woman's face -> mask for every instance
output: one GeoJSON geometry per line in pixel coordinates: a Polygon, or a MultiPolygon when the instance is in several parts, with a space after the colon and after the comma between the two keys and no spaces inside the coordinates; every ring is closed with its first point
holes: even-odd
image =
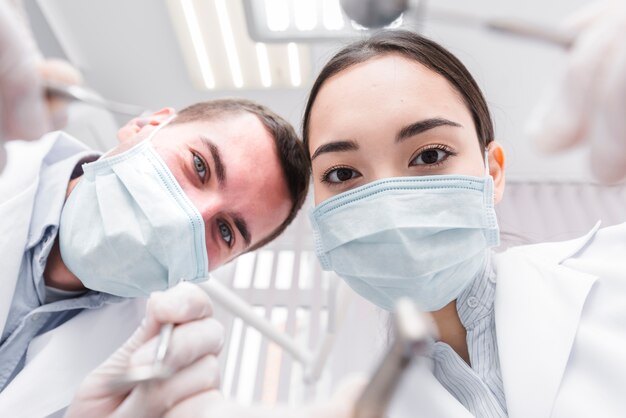
{"type": "MultiPolygon", "coordinates": [[[[345,191],[377,180],[390,177],[453,174],[484,176],[485,166],[472,117],[461,97],[445,78],[416,62],[395,54],[391,54],[372,59],[349,68],[326,80],[319,92],[311,111],[309,127],[309,148],[312,158],[312,169],[316,204],[345,191]]],[[[500,200],[504,185],[504,156],[500,146],[493,142],[489,148],[489,166],[496,190],[496,201],[500,200]]]]}

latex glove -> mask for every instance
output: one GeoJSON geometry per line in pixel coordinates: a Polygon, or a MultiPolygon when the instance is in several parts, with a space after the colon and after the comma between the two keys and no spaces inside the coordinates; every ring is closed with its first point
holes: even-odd
{"type": "Polygon", "coordinates": [[[51,126],[48,118],[38,70],[38,64],[42,59],[28,26],[18,1],[0,0],[0,143],[9,139],[36,139],[50,130],[51,126]]]}
{"type": "Polygon", "coordinates": [[[603,182],[614,182],[626,176],[626,2],[622,0],[592,4],[567,20],[566,28],[578,34],[568,54],[568,66],[562,77],[535,110],[527,127],[529,135],[540,148],[548,152],[563,150],[584,142],[590,142],[592,168],[595,175],[603,182]]]}
{"type": "Polygon", "coordinates": [[[218,388],[219,382],[219,367],[216,357],[223,344],[223,327],[212,317],[212,304],[205,292],[195,285],[185,282],[166,291],[153,293],[148,301],[145,321],[125,344],[83,381],[67,413],[66,418],[83,417],[129,417],[136,418],[161,416],[169,409],[188,397],[218,388]],[[109,387],[111,379],[124,373],[129,366],[149,365],[153,362],[157,343],[157,335],[162,324],[169,322],[178,324],[173,331],[168,352],[165,358],[165,364],[177,371],[168,379],[156,382],[142,384],[129,391],[121,393],[112,391],[109,387]]]}
{"type": "Polygon", "coordinates": [[[68,63],[58,59],[44,60],[38,50],[19,0],[0,0],[0,174],[6,165],[6,153],[3,143],[12,139],[23,139],[28,140],[37,139],[47,132],[65,127],[67,120],[67,103],[58,99],[46,100],[42,88],[42,80],[52,80],[69,84],[82,84],[81,73],[68,63]]]}
{"type": "Polygon", "coordinates": [[[218,391],[206,392],[183,401],[170,410],[164,418],[185,418],[189,417],[200,418],[323,418],[353,418],[354,412],[354,405],[367,382],[365,376],[353,376],[341,382],[341,383],[331,399],[325,402],[297,407],[277,406],[273,408],[262,406],[241,406],[232,401],[224,400],[223,396],[218,391]]]}
{"type": "MultiPolygon", "coordinates": [[[[82,74],[74,67],[66,61],[58,59],[47,59],[38,64],[38,71],[42,80],[59,82],[68,85],[78,85],[83,84],[82,74]]],[[[68,104],[67,100],[58,98],[47,98],[46,105],[47,116],[51,125],[52,130],[57,130],[62,129],[67,125],[68,115],[68,104]]]]}

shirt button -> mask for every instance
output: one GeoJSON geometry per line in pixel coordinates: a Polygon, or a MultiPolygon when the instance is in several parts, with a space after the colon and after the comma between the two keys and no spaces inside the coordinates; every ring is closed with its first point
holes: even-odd
{"type": "Polygon", "coordinates": [[[495,273],[489,275],[489,280],[490,282],[495,284],[496,283],[496,279],[497,277],[495,273]]]}
{"type": "Polygon", "coordinates": [[[476,308],[478,305],[478,300],[477,298],[472,296],[473,297],[469,297],[467,301],[467,305],[471,308],[476,308]]]}

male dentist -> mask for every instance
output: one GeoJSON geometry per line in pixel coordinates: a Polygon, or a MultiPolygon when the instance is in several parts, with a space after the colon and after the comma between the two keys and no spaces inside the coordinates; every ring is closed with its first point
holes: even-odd
{"type": "Polygon", "coordinates": [[[141,308],[124,300],[173,286],[180,281],[201,282],[210,271],[243,253],[258,248],[279,235],[294,218],[306,195],[308,172],[304,150],[291,125],[269,110],[247,100],[227,99],[195,104],[177,113],[168,107],[147,117],[133,119],[117,133],[121,143],[102,157],[65,133],[55,131],[34,142],[12,141],[7,144],[7,165],[0,179],[0,376],[0,411],[14,412],[11,405],[44,405],[31,415],[45,415],[68,405],[80,380],[126,340],[143,316],[141,308]]]}

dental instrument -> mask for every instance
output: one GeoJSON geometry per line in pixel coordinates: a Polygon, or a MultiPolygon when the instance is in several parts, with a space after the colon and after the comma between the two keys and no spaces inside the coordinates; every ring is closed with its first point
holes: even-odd
{"type": "Polygon", "coordinates": [[[421,0],[392,0],[383,2],[375,0],[341,0],[341,5],[345,13],[351,20],[366,28],[376,28],[387,27],[402,16],[416,22],[422,23],[427,16],[430,21],[439,21],[443,23],[467,27],[477,27],[526,38],[551,43],[567,49],[571,46],[574,38],[572,34],[536,23],[524,21],[518,18],[484,18],[467,12],[439,7],[427,7],[427,1],[421,0]]]}
{"type": "MultiPolygon", "coordinates": [[[[342,322],[349,304],[346,285],[341,282],[330,289],[331,298],[329,312],[330,317],[327,331],[318,349],[314,352],[300,345],[291,337],[277,329],[273,324],[263,317],[258,315],[248,303],[234,292],[212,277],[198,285],[210,296],[213,301],[230,313],[242,319],[245,323],[254,328],[267,338],[289,353],[293,358],[304,366],[304,382],[313,383],[319,379],[321,375],[334,341],[336,332],[342,322]]],[[[127,390],[139,384],[165,379],[173,375],[173,370],[164,364],[174,326],[173,324],[164,324],[161,328],[153,364],[131,368],[123,375],[111,380],[111,387],[120,391],[127,390]]]]}
{"type": "Polygon", "coordinates": [[[110,384],[112,389],[122,391],[128,390],[133,387],[141,383],[162,380],[172,376],[174,370],[164,364],[164,360],[167,354],[174,326],[171,322],[161,326],[157,344],[156,352],[154,360],[151,365],[140,366],[131,368],[124,374],[112,380],[110,384]]]}
{"type": "Polygon", "coordinates": [[[427,316],[419,311],[416,305],[408,298],[401,298],[395,304],[393,317],[395,330],[395,340],[392,344],[357,401],[354,413],[354,418],[383,418],[397,386],[404,372],[416,356],[426,354],[430,347],[430,342],[437,334],[436,328],[433,322],[428,320],[427,316]]]}
{"type": "Polygon", "coordinates": [[[101,97],[91,90],[85,87],[76,85],[70,85],[63,83],[48,80],[43,82],[46,98],[58,98],[71,101],[77,101],[108,110],[114,113],[133,116],[139,116],[148,110],[140,106],[113,101],[101,97]]]}

